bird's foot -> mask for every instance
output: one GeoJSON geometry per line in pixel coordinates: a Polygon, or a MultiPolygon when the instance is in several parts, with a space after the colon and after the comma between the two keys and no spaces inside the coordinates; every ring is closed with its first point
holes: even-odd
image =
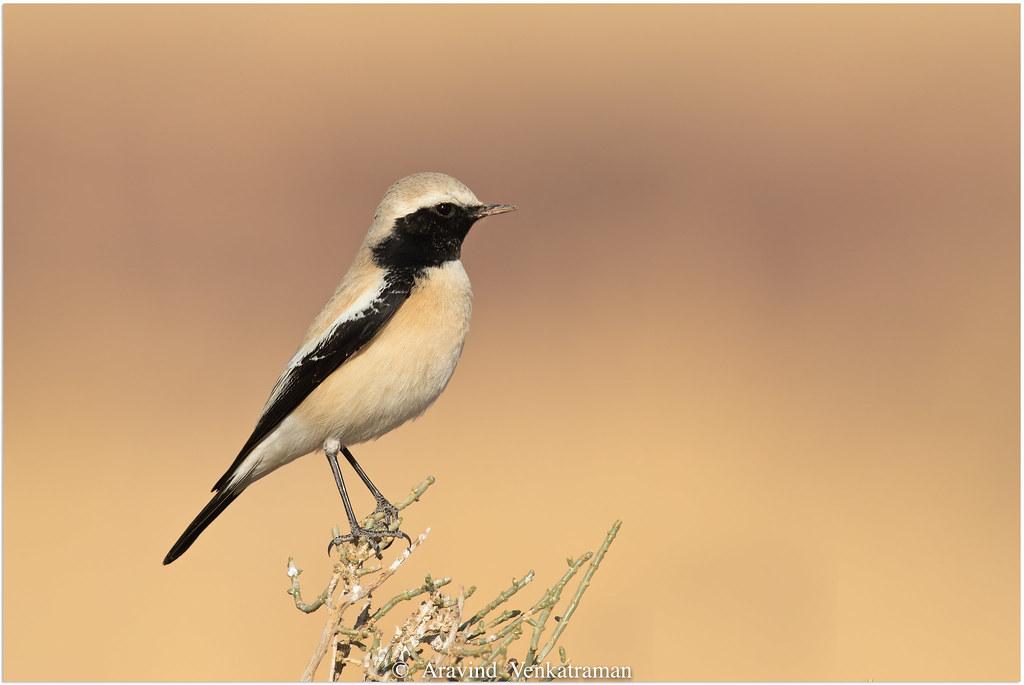
{"type": "Polygon", "coordinates": [[[377,501],[377,506],[370,516],[370,521],[379,521],[385,528],[390,530],[394,526],[400,522],[399,509],[381,496],[377,501]]]}
{"type": "Polygon", "coordinates": [[[411,538],[404,532],[398,529],[392,530],[385,528],[365,528],[357,525],[349,534],[338,536],[332,539],[328,546],[328,554],[330,555],[334,547],[339,546],[344,543],[354,543],[362,539],[370,543],[378,559],[382,558],[380,542],[400,537],[405,539],[410,547],[412,543],[411,538]]]}

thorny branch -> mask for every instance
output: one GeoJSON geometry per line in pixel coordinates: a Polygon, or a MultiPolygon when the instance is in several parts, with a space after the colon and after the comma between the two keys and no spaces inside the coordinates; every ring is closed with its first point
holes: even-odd
{"type": "MultiPolygon", "coordinates": [[[[561,637],[622,524],[616,521],[595,553],[589,551],[576,558],[567,558],[568,570],[526,610],[506,608],[488,621],[488,616],[508,602],[536,578],[532,569],[464,621],[464,609],[477,587],[461,588],[451,596],[440,591],[452,583],[451,577],[435,579],[428,574],[420,585],[398,593],[374,608],[373,593],[389,580],[428,537],[429,527],[385,568],[375,562],[375,552],[366,542],[348,543],[339,547],[328,585],[310,602],[303,601],[299,576],[302,572],[289,557],[287,571],[295,607],[307,614],[326,608],[326,623],[301,679],[310,682],[329,651],[328,681],[337,681],[346,665],[359,666],[366,681],[402,681],[434,676],[446,679],[473,680],[524,680],[530,676],[529,668],[544,662],[561,637]],[[548,622],[562,598],[564,590],[586,563],[590,562],[561,616],[554,615],[556,625],[547,635],[548,622]],[[420,597],[424,598],[396,627],[386,632],[380,621],[405,603],[420,597]],[[530,636],[522,660],[510,656],[508,652],[528,632],[530,636]],[[345,625],[346,612],[359,605],[350,628],[345,625]]],[[[401,511],[417,501],[436,480],[429,476],[396,506],[401,511]]],[[[558,649],[560,664],[569,663],[563,646],[558,649]]],[[[400,520],[392,524],[397,530],[400,520]]]]}

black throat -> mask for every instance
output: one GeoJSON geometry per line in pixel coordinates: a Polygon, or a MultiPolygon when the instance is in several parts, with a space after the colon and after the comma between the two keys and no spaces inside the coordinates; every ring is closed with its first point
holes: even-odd
{"type": "Polygon", "coordinates": [[[423,208],[397,219],[390,235],[372,248],[374,261],[380,268],[402,270],[409,269],[417,271],[460,258],[462,244],[470,229],[477,219],[473,208],[454,206],[451,216],[441,216],[430,207],[423,208]]]}

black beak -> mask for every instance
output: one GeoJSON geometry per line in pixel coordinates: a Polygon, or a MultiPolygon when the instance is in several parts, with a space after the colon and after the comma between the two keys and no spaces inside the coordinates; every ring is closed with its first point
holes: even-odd
{"type": "Polygon", "coordinates": [[[478,219],[489,216],[515,211],[518,208],[514,205],[506,204],[485,204],[477,207],[472,210],[472,214],[474,218],[478,219]]]}

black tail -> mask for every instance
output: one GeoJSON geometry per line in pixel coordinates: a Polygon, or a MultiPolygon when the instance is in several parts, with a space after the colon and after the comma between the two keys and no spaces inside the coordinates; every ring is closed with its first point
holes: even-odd
{"type": "Polygon", "coordinates": [[[244,486],[240,488],[227,488],[216,493],[209,503],[205,506],[174,544],[163,560],[164,565],[172,563],[188,549],[206,528],[244,490],[244,486]]]}

